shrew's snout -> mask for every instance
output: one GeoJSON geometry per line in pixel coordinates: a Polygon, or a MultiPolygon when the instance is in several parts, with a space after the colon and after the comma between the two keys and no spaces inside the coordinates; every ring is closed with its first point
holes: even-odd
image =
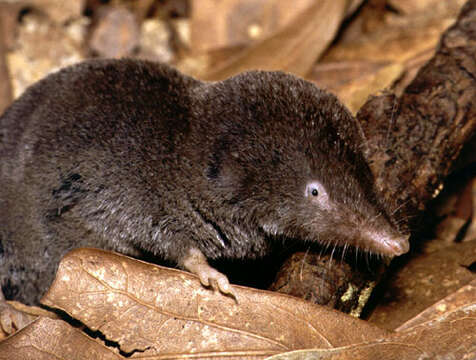
{"type": "Polygon", "coordinates": [[[364,238],[367,238],[371,245],[367,248],[371,251],[373,251],[383,255],[392,256],[399,256],[409,251],[409,236],[398,235],[388,234],[384,232],[372,231],[367,231],[364,238]]]}

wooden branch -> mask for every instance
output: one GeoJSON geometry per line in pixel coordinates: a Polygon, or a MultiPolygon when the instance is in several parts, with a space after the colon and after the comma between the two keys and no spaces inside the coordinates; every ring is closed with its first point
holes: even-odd
{"type": "Polygon", "coordinates": [[[444,33],[434,56],[421,70],[399,98],[391,94],[371,98],[360,110],[357,117],[362,126],[367,139],[366,154],[376,179],[377,188],[381,192],[383,199],[395,209],[400,207],[399,214],[407,216],[425,208],[426,203],[441,190],[443,181],[464,144],[472,135],[476,126],[476,65],[476,0],[469,0],[462,9],[456,23],[444,33]]]}

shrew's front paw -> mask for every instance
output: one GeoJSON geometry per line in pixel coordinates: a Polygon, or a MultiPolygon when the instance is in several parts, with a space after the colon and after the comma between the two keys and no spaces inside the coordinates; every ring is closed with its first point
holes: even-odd
{"type": "Polygon", "coordinates": [[[3,331],[7,336],[21,329],[27,325],[34,320],[34,316],[24,313],[16,309],[0,297],[0,331],[3,331]]]}
{"type": "Polygon", "coordinates": [[[229,295],[236,299],[236,297],[232,287],[229,282],[227,276],[221,273],[209,265],[205,257],[201,251],[195,248],[192,248],[186,257],[181,261],[181,265],[187,270],[195,274],[199,277],[201,284],[207,287],[210,286],[220,291],[221,293],[229,295]]]}

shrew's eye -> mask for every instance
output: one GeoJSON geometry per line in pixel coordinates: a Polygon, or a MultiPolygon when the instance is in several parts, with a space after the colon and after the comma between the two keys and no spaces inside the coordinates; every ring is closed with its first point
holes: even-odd
{"type": "Polygon", "coordinates": [[[305,196],[308,197],[315,199],[322,199],[326,198],[326,191],[322,184],[318,181],[316,180],[312,180],[314,181],[309,181],[306,185],[305,192],[305,196]]]}
{"type": "Polygon", "coordinates": [[[332,204],[326,189],[318,180],[310,180],[306,185],[305,191],[304,195],[310,200],[312,204],[318,208],[325,210],[328,210],[332,208],[332,204]]]}

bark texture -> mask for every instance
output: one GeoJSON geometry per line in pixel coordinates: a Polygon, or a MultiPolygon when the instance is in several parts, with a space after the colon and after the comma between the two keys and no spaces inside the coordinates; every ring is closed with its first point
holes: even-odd
{"type": "Polygon", "coordinates": [[[438,194],[442,187],[442,182],[449,172],[454,161],[474,131],[476,124],[476,105],[473,101],[476,97],[476,0],[470,0],[463,7],[456,23],[444,33],[434,56],[421,70],[399,98],[391,94],[371,98],[360,110],[357,115],[367,139],[365,151],[376,179],[377,187],[386,201],[392,204],[401,216],[406,218],[424,209],[429,200],[438,194]]]}

